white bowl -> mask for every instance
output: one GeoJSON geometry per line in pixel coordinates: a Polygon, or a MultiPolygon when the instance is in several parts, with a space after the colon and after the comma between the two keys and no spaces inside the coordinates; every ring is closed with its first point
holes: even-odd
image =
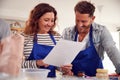
{"type": "Polygon", "coordinates": [[[48,74],[50,71],[51,70],[45,69],[22,69],[20,75],[20,77],[24,78],[24,80],[33,80],[31,79],[36,80],[46,79],[48,74]]]}

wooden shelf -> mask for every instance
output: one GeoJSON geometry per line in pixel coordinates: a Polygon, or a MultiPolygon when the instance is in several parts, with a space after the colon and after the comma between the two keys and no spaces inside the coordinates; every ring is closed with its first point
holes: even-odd
{"type": "Polygon", "coordinates": [[[24,31],[24,28],[17,28],[13,27],[12,26],[11,31],[22,32],[24,31]]]}

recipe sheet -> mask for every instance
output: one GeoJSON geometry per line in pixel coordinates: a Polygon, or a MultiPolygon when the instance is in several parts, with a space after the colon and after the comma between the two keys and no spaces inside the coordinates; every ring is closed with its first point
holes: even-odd
{"type": "Polygon", "coordinates": [[[59,66],[70,64],[71,64],[71,63],[80,51],[84,49],[86,45],[86,42],[78,42],[72,41],[61,39],[61,41],[60,39],[51,51],[45,58],[43,61],[48,64],[52,65],[59,66]]]}

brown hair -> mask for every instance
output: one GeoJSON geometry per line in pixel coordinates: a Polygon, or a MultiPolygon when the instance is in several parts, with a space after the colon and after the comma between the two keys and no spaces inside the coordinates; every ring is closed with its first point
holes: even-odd
{"type": "Polygon", "coordinates": [[[87,1],[82,1],[78,2],[74,8],[75,13],[77,11],[82,14],[89,14],[89,16],[93,16],[94,15],[95,7],[94,5],[87,1]]]}
{"type": "Polygon", "coordinates": [[[37,34],[39,30],[38,22],[39,18],[45,14],[45,13],[49,12],[53,12],[54,14],[55,19],[54,20],[54,26],[50,29],[49,33],[53,34],[57,33],[53,30],[55,28],[57,16],[57,12],[56,12],[55,8],[54,8],[50,5],[46,3],[41,3],[36,6],[34,8],[30,13],[29,19],[26,21],[26,25],[24,33],[28,35],[32,35],[30,34],[34,35],[32,34],[37,34]]]}

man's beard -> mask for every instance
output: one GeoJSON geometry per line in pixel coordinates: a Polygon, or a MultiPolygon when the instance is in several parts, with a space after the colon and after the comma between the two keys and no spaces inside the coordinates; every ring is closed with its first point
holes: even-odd
{"type": "Polygon", "coordinates": [[[89,29],[90,29],[90,25],[88,26],[83,26],[77,27],[78,33],[88,33],[89,29]]]}

